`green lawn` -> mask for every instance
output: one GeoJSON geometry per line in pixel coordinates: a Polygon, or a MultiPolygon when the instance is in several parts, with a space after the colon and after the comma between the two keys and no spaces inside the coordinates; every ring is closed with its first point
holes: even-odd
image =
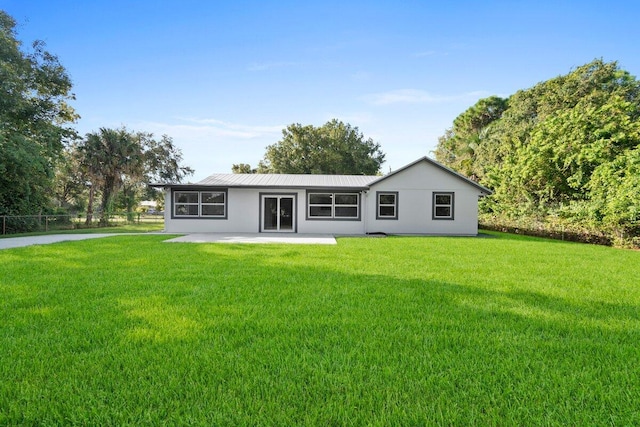
{"type": "Polygon", "coordinates": [[[11,234],[0,234],[0,239],[5,238],[10,238],[28,236],[59,234],[91,234],[114,233],[139,233],[160,231],[164,231],[164,222],[160,220],[144,222],[124,224],[114,224],[107,227],[95,227],[75,229],[55,229],[47,231],[39,231],[11,234]]]}
{"type": "Polygon", "coordinates": [[[338,246],[197,244],[162,243],[167,235],[125,236],[0,251],[0,425],[405,425],[640,425],[640,252],[491,233],[489,238],[340,238],[338,246]]]}

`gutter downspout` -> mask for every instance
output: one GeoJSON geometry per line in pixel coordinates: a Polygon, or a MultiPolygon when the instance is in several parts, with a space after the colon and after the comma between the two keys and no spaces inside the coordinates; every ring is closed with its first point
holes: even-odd
{"type": "Polygon", "coordinates": [[[368,232],[368,214],[367,210],[368,202],[369,190],[368,189],[362,191],[363,197],[362,210],[363,228],[364,226],[363,232],[365,236],[368,232]]]}

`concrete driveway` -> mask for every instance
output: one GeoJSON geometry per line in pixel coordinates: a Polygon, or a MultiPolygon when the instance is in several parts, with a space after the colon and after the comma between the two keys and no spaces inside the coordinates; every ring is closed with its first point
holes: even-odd
{"type": "MultiPolygon", "coordinates": [[[[283,234],[241,233],[194,233],[166,240],[165,242],[178,243],[273,243],[300,244],[337,244],[334,236],[330,235],[304,234],[283,234]]],[[[0,250],[27,246],[48,244],[66,241],[74,241],[122,235],[139,234],[164,234],[162,233],[105,233],[101,234],[65,234],[0,238],[0,250]]]]}
{"type": "Polygon", "coordinates": [[[50,235],[34,236],[14,237],[4,238],[0,239],[0,249],[6,249],[15,248],[33,245],[39,245],[55,243],[65,241],[74,241],[114,236],[119,234],[109,233],[111,234],[64,234],[50,235]]]}

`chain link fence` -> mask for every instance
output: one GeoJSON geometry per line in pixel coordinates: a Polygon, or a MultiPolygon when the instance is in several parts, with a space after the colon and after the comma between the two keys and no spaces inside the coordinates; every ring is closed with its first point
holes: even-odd
{"type": "MultiPolygon", "coordinates": [[[[29,232],[67,230],[86,228],[94,228],[99,226],[100,217],[94,214],[91,222],[87,224],[87,219],[85,214],[78,214],[74,215],[66,214],[45,214],[41,215],[25,215],[21,216],[7,215],[0,216],[1,235],[29,232]]],[[[116,225],[150,223],[164,223],[164,218],[163,214],[135,213],[133,215],[125,213],[114,213],[109,215],[109,225],[116,225]]]]}

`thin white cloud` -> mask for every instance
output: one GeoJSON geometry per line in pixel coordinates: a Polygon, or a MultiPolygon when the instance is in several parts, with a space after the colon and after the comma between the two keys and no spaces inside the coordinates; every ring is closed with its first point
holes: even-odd
{"type": "Polygon", "coordinates": [[[185,118],[181,118],[182,123],[168,123],[152,122],[140,123],[139,126],[157,134],[167,134],[175,138],[180,137],[195,140],[211,139],[215,138],[236,139],[252,139],[261,138],[267,136],[277,136],[285,126],[259,126],[230,123],[215,119],[185,118]]]}
{"type": "Polygon", "coordinates": [[[424,51],[415,53],[413,56],[416,57],[425,57],[432,56],[436,55],[437,52],[433,50],[428,50],[430,51],[424,51]]]}
{"type": "Polygon", "coordinates": [[[185,164],[195,169],[196,173],[189,179],[193,182],[197,182],[212,172],[230,172],[232,164],[241,162],[256,165],[264,152],[265,147],[278,141],[285,126],[276,125],[272,126],[233,123],[211,118],[191,118],[179,117],[166,122],[150,121],[131,123],[130,129],[143,129],[157,136],[165,134],[171,136],[177,146],[182,150],[185,164]]]}
{"type": "Polygon", "coordinates": [[[264,134],[280,133],[286,126],[282,125],[262,126],[232,123],[216,119],[196,118],[183,118],[182,120],[204,126],[215,128],[222,131],[234,132],[238,132],[242,134],[255,135],[260,136],[264,134]]]}
{"type": "Polygon", "coordinates": [[[363,101],[375,106],[382,106],[396,104],[428,104],[443,103],[467,99],[489,96],[488,92],[482,91],[477,91],[454,95],[435,95],[427,91],[416,89],[399,89],[385,92],[370,94],[363,97],[363,101]]]}
{"type": "Polygon", "coordinates": [[[287,61],[276,61],[272,62],[253,63],[247,67],[248,71],[257,72],[261,71],[265,71],[273,69],[284,68],[297,67],[303,65],[303,64],[299,62],[287,61]]]}

